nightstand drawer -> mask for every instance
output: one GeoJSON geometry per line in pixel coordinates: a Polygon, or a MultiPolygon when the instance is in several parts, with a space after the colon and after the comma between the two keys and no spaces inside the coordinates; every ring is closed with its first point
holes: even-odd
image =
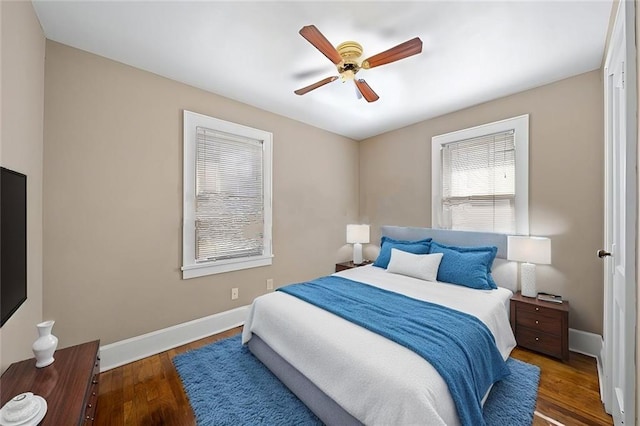
{"type": "Polygon", "coordinates": [[[556,336],[560,336],[562,332],[562,325],[561,316],[555,314],[562,314],[558,312],[551,312],[555,315],[544,315],[537,311],[532,312],[522,307],[518,310],[516,320],[517,326],[516,328],[524,327],[529,328],[535,331],[550,334],[556,336]]]}
{"type": "Polygon", "coordinates": [[[540,317],[544,316],[550,318],[560,321],[562,316],[562,312],[551,308],[529,304],[521,303],[518,309],[518,313],[527,313],[535,315],[540,317]]]}
{"type": "Polygon", "coordinates": [[[534,330],[522,327],[519,327],[516,334],[516,340],[520,346],[544,353],[552,356],[561,358],[563,357],[562,346],[562,341],[560,337],[551,335],[534,330]]]}

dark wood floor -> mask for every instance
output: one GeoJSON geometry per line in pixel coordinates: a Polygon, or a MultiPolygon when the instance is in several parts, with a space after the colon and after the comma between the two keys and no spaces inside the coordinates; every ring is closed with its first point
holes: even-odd
{"type": "MultiPolygon", "coordinates": [[[[242,329],[240,327],[105,372],[100,375],[100,390],[95,425],[177,425],[195,425],[195,419],[178,375],[172,363],[172,358],[178,354],[239,333],[242,329]]],[[[534,417],[534,426],[545,425],[612,425],[612,418],[603,411],[598,392],[598,382],[595,359],[572,352],[568,362],[564,363],[517,347],[511,355],[515,358],[540,366],[542,371],[536,411],[541,414],[534,417]]]]}
{"type": "Polygon", "coordinates": [[[596,362],[593,358],[570,351],[570,360],[566,364],[556,360],[521,348],[516,348],[510,355],[515,358],[539,366],[541,370],[541,375],[536,410],[537,414],[534,418],[534,426],[559,424],[572,425],[613,425],[612,417],[606,413],[600,399],[596,362]],[[545,421],[543,417],[547,417],[557,422],[545,421]]]}

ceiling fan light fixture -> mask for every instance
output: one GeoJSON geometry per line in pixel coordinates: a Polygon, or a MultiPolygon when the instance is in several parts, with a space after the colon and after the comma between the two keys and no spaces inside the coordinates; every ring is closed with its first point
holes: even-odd
{"type": "Polygon", "coordinates": [[[350,81],[355,79],[355,75],[360,69],[359,65],[355,62],[346,62],[337,66],[337,69],[340,76],[342,82],[350,81]]]}
{"type": "Polygon", "coordinates": [[[355,72],[352,70],[346,70],[340,74],[340,78],[343,83],[347,82],[348,81],[353,81],[355,78],[355,72]]]}

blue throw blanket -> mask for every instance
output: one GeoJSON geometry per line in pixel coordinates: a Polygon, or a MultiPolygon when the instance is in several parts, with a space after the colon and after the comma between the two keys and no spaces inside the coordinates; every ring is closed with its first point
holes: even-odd
{"type": "Polygon", "coordinates": [[[496,345],[494,337],[488,328],[474,316],[439,305],[407,297],[403,295],[340,277],[328,276],[305,283],[291,285],[277,289],[310,303],[396,342],[422,356],[438,371],[448,385],[462,425],[484,425],[481,401],[490,386],[508,375],[509,370],[496,345]]]}

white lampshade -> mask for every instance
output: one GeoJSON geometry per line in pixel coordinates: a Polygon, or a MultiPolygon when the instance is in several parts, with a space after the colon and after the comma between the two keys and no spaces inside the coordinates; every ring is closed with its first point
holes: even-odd
{"type": "Polygon", "coordinates": [[[365,243],[365,244],[370,242],[370,229],[369,225],[364,225],[350,224],[347,225],[346,238],[347,243],[353,244],[358,243],[365,243]]]}
{"type": "Polygon", "coordinates": [[[542,237],[516,236],[508,236],[508,244],[507,259],[512,261],[525,262],[521,264],[521,294],[526,297],[536,297],[537,293],[536,285],[535,264],[551,264],[551,250],[550,239],[542,237]]]}
{"type": "Polygon", "coordinates": [[[517,236],[508,236],[508,251],[507,256],[508,260],[531,263],[534,264],[551,264],[551,244],[549,238],[541,237],[517,236]]]}
{"type": "Polygon", "coordinates": [[[349,224],[347,227],[346,237],[347,243],[353,244],[353,264],[359,265],[363,263],[362,246],[363,243],[369,243],[370,239],[370,230],[369,225],[364,225],[349,224]]]}

